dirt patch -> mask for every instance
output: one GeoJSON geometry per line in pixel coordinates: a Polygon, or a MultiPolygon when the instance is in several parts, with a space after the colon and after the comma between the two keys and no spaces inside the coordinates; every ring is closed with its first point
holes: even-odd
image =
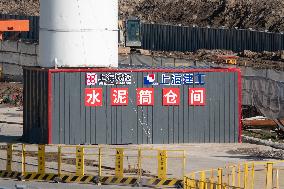
{"type": "MultiPolygon", "coordinates": [[[[249,0],[251,1],[243,0],[153,0],[119,0],[119,15],[122,20],[130,16],[136,16],[146,22],[150,22],[172,24],[207,26],[217,27],[224,26],[230,28],[236,27],[241,28],[252,28],[258,30],[266,30],[276,32],[284,31],[284,0],[249,0]]],[[[0,0],[0,13],[5,14],[30,15],[39,15],[39,0],[0,0]]]]}
{"type": "Polygon", "coordinates": [[[260,160],[265,159],[281,159],[281,161],[284,157],[284,151],[282,150],[265,150],[257,148],[238,148],[235,150],[231,150],[227,152],[227,153],[235,155],[239,154],[246,155],[256,158],[260,160]]]}
{"type": "Polygon", "coordinates": [[[23,104],[23,85],[20,83],[16,83],[0,82],[0,104],[7,104],[13,106],[22,106],[23,104]]]}
{"type": "Polygon", "coordinates": [[[284,31],[284,2],[281,0],[272,0],[268,1],[264,0],[203,0],[139,0],[132,2],[129,2],[134,0],[120,0],[120,14],[123,18],[130,15],[137,16],[143,20],[149,22],[172,24],[206,26],[217,27],[224,26],[228,28],[238,27],[239,28],[252,28],[258,30],[267,30],[275,32],[284,31]]]}
{"type": "Polygon", "coordinates": [[[25,15],[38,16],[39,14],[39,0],[0,0],[0,10],[1,14],[10,14],[21,15],[25,15]]]}
{"type": "Polygon", "coordinates": [[[283,135],[278,134],[277,129],[276,131],[276,127],[275,129],[270,129],[272,130],[266,129],[253,129],[243,130],[243,134],[246,136],[257,138],[264,140],[272,140],[270,141],[275,142],[284,143],[283,136],[283,135]]]}

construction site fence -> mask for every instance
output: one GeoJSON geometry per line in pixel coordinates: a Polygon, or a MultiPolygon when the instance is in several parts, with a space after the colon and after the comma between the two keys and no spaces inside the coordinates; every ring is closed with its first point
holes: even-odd
{"type": "Polygon", "coordinates": [[[273,162],[250,162],[234,165],[229,165],[222,168],[206,170],[195,172],[190,173],[185,176],[184,183],[184,189],[279,189],[284,187],[284,180],[279,176],[284,174],[284,161],[277,161],[273,162]]]}
{"type": "Polygon", "coordinates": [[[165,149],[132,147],[122,146],[74,145],[39,145],[17,144],[7,144],[6,149],[7,155],[6,164],[6,168],[0,172],[0,176],[5,177],[20,177],[24,180],[57,180],[65,182],[96,182],[100,182],[106,184],[133,184],[145,181],[145,185],[175,185],[182,182],[185,175],[186,158],[184,150],[169,150],[165,149]],[[169,177],[169,171],[174,167],[179,167],[180,173],[172,173],[169,177]]]}
{"type": "MultiPolygon", "coordinates": [[[[283,33],[275,33],[242,29],[211,28],[209,27],[190,27],[171,25],[153,24],[141,23],[141,48],[144,49],[158,51],[179,51],[183,52],[190,51],[195,51],[201,49],[222,49],[231,50],[235,52],[239,52],[247,50],[258,52],[267,51],[278,51],[284,49],[284,37],[283,33]]],[[[7,39],[37,41],[39,40],[39,16],[26,16],[14,15],[0,14],[0,19],[28,19],[30,22],[30,31],[21,33],[17,32],[10,32],[4,33],[4,38],[7,39]]]]}

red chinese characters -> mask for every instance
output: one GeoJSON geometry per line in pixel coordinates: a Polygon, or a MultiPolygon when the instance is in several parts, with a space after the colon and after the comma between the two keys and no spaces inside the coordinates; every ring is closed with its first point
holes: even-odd
{"type": "MultiPolygon", "coordinates": [[[[128,106],[130,98],[129,95],[129,88],[111,88],[109,94],[106,98],[110,98],[112,106],[128,106]]],[[[85,88],[85,106],[92,107],[103,106],[103,88],[85,88]]],[[[136,102],[137,106],[154,106],[155,98],[154,88],[136,88],[136,102]]],[[[162,88],[162,106],[179,106],[181,102],[181,96],[179,88],[162,88]]],[[[206,106],[206,88],[188,88],[188,97],[183,97],[188,99],[188,104],[191,106],[206,106]]]]}
{"type": "Polygon", "coordinates": [[[85,106],[91,106],[93,107],[98,106],[102,106],[103,104],[103,93],[102,88],[86,88],[85,91],[85,106]]]}
{"type": "Polygon", "coordinates": [[[136,88],[136,92],[137,104],[139,106],[153,106],[154,104],[154,88],[138,88],[137,90],[136,88]]]}
{"type": "Polygon", "coordinates": [[[166,106],[176,106],[180,105],[180,92],[179,88],[164,88],[163,91],[163,105],[166,106]]]}
{"type": "Polygon", "coordinates": [[[204,88],[190,88],[189,91],[189,105],[194,106],[205,106],[206,104],[206,89],[204,88]]]}
{"type": "Polygon", "coordinates": [[[128,89],[126,88],[112,88],[111,91],[111,105],[114,106],[127,106],[128,104],[128,89]]]}

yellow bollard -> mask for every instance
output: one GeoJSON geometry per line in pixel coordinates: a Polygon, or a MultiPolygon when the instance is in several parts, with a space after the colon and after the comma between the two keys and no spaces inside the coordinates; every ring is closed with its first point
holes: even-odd
{"type": "Polygon", "coordinates": [[[21,165],[22,171],[22,175],[25,175],[26,169],[26,149],[25,144],[22,144],[22,158],[21,165]]]}
{"type": "Polygon", "coordinates": [[[76,146],[76,175],[79,176],[83,176],[84,174],[84,147],[82,147],[78,146],[77,148],[76,146]]]}
{"type": "Polygon", "coordinates": [[[116,154],[115,169],[115,176],[118,177],[123,177],[124,175],[124,149],[122,148],[117,148],[116,150],[116,154]]]}
{"type": "Polygon", "coordinates": [[[222,189],[223,175],[223,169],[221,168],[219,168],[218,171],[217,175],[218,173],[218,183],[217,181],[218,187],[216,188],[221,189],[222,189]]]}
{"type": "Polygon", "coordinates": [[[242,165],[238,164],[238,174],[237,172],[238,176],[238,188],[242,187],[241,186],[241,166],[242,165]]]}
{"type": "Polygon", "coordinates": [[[191,173],[188,180],[189,180],[188,183],[189,181],[188,185],[190,189],[192,189],[196,187],[195,174],[196,173],[191,173]]]}
{"type": "Polygon", "coordinates": [[[268,189],[272,189],[273,187],[272,183],[273,177],[273,163],[267,163],[267,167],[266,178],[266,187],[264,188],[268,189]]]}
{"type": "Polygon", "coordinates": [[[62,164],[62,147],[60,146],[58,146],[58,177],[62,176],[61,175],[61,168],[62,170],[61,166],[62,168],[61,162],[62,164]]]}
{"type": "Polygon", "coordinates": [[[251,172],[251,189],[254,189],[254,185],[255,175],[255,167],[254,163],[252,163],[251,172]]]}
{"type": "Polygon", "coordinates": [[[102,175],[102,149],[103,148],[99,147],[99,151],[98,164],[98,176],[101,177],[102,175]]]}
{"type": "Polygon", "coordinates": [[[7,160],[6,167],[6,171],[11,172],[12,170],[12,163],[13,149],[13,145],[12,144],[8,144],[7,147],[7,160]]]}
{"type": "Polygon", "coordinates": [[[230,166],[226,166],[228,167],[224,167],[226,168],[227,176],[227,184],[230,185],[230,173],[231,175],[230,170],[230,166]]]}
{"type": "Polygon", "coordinates": [[[189,189],[189,181],[188,177],[185,176],[184,179],[184,185],[183,189],[189,189]]]}
{"type": "Polygon", "coordinates": [[[185,167],[186,169],[186,157],[185,150],[183,150],[183,176],[184,178],[186,173],[184,172],[186,172],[185,167]]]}
{"type": "Polygon", "coordinates": [[[142,151],[139,147],[138,152],[138,176],[140,182],[142,175],[142,151]]]}
{"type": "Polygon", "coordinates": [[[204,189],[205,187],[206,175],[205,171],[201,171],[203,172],[200,172],[200,180],[199,178],[200,184],[200,189],[204,189]]]}
{"type": "Polygon", "coordinates": [[[280,189],[279,182],[279,169],[276,169],[276,189],[280,189]]]}
{"type": "Polygon", "coordinates": [[[38,173],[41,174],[45,174],[45,145],[38,145],[38,173]]]}
{"type": "Polygon", "coordinates": [[[167,151],[165,150],[159,150],[158,153],[158,178],[161,179],[166,179],[167,177],[167,151]]]}
{"type": "Polygon", "coordinates": [[[232,168],[232,184],[231,185],[235,187],[236,183],[235,181],[236,177],[236,168],[234,165],[232,168]]]}
{"type": "Polygon", "coordinates": [[[248,168],[248,164],[246,162],[244,165],[244,189],[248,189],[248,172],[249,172],[248,168]]]}
{"type": "Polygon", "coordinates": [[[210,189],[214,189],[214,171],[215,170],[211,169],[210,183],[210,189]]]}

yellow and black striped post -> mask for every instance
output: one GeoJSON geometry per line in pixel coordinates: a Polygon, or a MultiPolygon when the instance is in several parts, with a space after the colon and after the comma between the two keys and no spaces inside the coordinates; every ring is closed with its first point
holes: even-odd
{"type": "Polygon", "coordinates": [[[82,147],[76,147],[76,174],[77,176],[81,176],[84,175],[84,148],[82,147]]]}
{"type": "Polygon", "coordinates": [[[25,144],[22,144],[22,158],[21,165],[22,171],[22,175],[25,175],[26,169],[26,148],[25,144]]]}
{"type": "Polygon", "coordinates": [[[138,167],[137,165],[138,169],[138,176],[140,182],[142,175],[142,151],[139,147],[138,152],[138,167]]]}
{"type": "Polygon", "coordinates": [[[13,145],[12,144],[8,144],[7,147],[7,160],[6,167],[6,171],[11,172],[12,170],[12,159],[13,149],[13,145]]]}
{"type": "Polygon", "coordinates": [[[102,149],[103,148],[99,147],[99,151],[98,164],[98,176],[101,177],[102,175],[102,149]]]}
{"type": "Polygon", "coordinates": [[[38,173],[41,174],[45,174],[45,145],[38,145],[38,173]]]}
{"type": "Polygon", "coordinates": [[[58,146],[58,177],[62,176],[61,175],[61,168],[62,170],[61,166],[62,168],[61,162],[62,164],[62,147],[60,146],[58,146]]]}
{"type": "Polygon", "coordinates": [[[165,150],[159,150],[158,153],[158,178],[161,179],[166,179],[167,177],[167,151],[165,150]]]}
{"type": "Polygon", "coordinates": [[[115,176],[118,177],[123,177],[124,175],[123,167],[124,165],[123,166],[124,156],[124,149],[122,148],[117,148],[116,150],[116,154],[115,169],[115,176]]]}

